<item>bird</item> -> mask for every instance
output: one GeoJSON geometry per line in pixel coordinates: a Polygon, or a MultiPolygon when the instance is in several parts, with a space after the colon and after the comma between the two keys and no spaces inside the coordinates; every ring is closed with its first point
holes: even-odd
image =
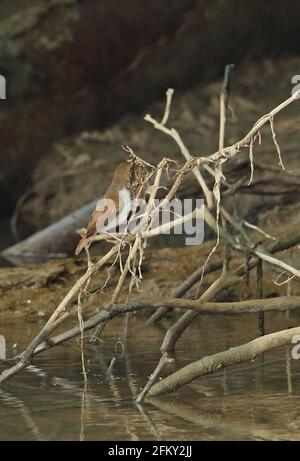
{"type": "Polygon", "coordinates": [[[89,239],[97,233],[112,230],[126,222],[131,211],[132,193],[133,164],[127,161],[124,161],[117,166],[112,181],[110,185],[104,194],[103,198],[99,200],[89,220],[85,233],[80,240],[75,251],[76,256],[80,254],[84,247],[88,247],[90,243],[89,239]]]}

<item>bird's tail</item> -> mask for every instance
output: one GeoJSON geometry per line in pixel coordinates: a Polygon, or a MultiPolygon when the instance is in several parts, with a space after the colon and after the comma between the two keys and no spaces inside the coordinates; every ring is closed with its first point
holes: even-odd
{"type": "Polygon", "coordinates": [[[86,237],[83,237],[79,242],[77,246],[75,251],[75,255],[78,256],[81,252],[83,248],[87,245],[87,241],[86,237]]]}

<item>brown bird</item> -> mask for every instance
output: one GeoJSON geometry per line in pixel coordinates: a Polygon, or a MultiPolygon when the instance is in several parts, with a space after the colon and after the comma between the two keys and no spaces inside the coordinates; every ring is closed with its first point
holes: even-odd
{"type": "Polygon", "coordinates": [[[75,251],[75,255],[79,255],[83,248],[89,245],[89,238],[97,233],[111,230],[116,228],[117,226],[125,223],[129,215],[131,210],[132,188],[131,184],[132,176],[132,164],[126,161],[120,164],[116,169],[111,183],[101,200],[97,204],[96,208],[91,216],[87,226],[85,235],[81,238],[75,251]]]}

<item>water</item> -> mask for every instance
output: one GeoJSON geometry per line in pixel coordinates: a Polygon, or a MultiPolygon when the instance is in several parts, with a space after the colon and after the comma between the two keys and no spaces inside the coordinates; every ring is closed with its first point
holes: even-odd
{"type": "MultiPolygon", "coordinates": [[[[291,359],[290,347],[281,348],[259,357],[253,362],[232,367],[202,378],[173,393],[137,407],[133,400],[153,370],[159,358],[159,349],[163,335],[162,327],[143,327],[143,319],[131,318],[129,324],[129,330],[125,353],[119,348],[115,351],[116,342],[124,329],[121,319],[112,320],[103,332],[103,342],[96,346],[88,346],[86,336],[85,357],[89,379],[85,389],[82,373],[79,343],[75,340],[48,351],[35,358],[31,367],[15,376],[0,387],[0,440],[221,440],[300,440],[300,360],[291,359]],[[111,372],[107,375],[107,370],[115,354],[116,360],[111,372]]],[[[176,366],[181,366],[201,357],[247,341],[258,336],[257,315],[235,316],[200,316],[178,343],[176,366]]],[[[1,333],[7,337],[8,356],[20,352],[42,325],[44,321],[30,323],[22,320],[1,324],[1,333]]],[[[291,312],[289,318],[283,313],[269,313],[266,317],[266,333],[299,324],[299,315],[291,312]]]]}

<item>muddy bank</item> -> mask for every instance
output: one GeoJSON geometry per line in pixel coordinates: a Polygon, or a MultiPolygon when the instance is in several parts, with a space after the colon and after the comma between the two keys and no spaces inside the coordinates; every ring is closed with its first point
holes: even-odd
{"type": "MultiPolygon", "coordinates": [[[[2,319],[14,318],[18,316],[37,315],[45,315],[52,312],[71,287],[86,270],[86,261],[82,259],[64,259],[41,264],[33,264],[29,267],[7,268],[0,268],[0,315],[2,319]]],[[[153,296],[167,293],[198,267],[199,263],[204,262],[210,244],[205,244],[195,250],[190,247],[178,249],[165,249],[157,250],[149,248],[147,253],[143,271],[144,277],[139,293],[134,293],[133,296],[148,295],[153,296]],[[178,267],[178,257],[183,263],[178,267]]],[[[88,288],[89,293],[97,292],[97,296],[92,296],[85,305],[85,310],[100,308],[109,302],[120,274],[110,270],[110,278],[107,284],[108,271],[110,267],[109,262],[103,270],[94,276],[88,288]],[[105,284],[105,290],[100,290],[105,284]]],[[[127,298],[128,284],[127,282],[122,299],[127,298]]],[[[219,255],[218,251],[215,256],[219,255]]]]}
{"type": "MultiPolygon", "coordinates": [[[[6,320],[24,317],[32,321],[45,316],[54,311],[58,304],[87,268],[86,259],[69,259],[53,260],[47,263],[34,264],[24,267],[0,267],[0,319],[6,320]]],[[[129,298],[146,297],[169,296],[172,289],[176,287],[205,262],[208,255],[214,245],[214,241],[206,241],[202,245],[179,248],[164,248],[158,249],[150,243],[143,264],[143,280],[139,291],[133,291],[129,298]]],[[[268,234],[267,238],[254,230],[252,237],[256,242],[260,241],[267,245],[273,239],[298,233],[300,222],[299,204],[295,209],[294,205],[289,207],[282,206],[262,215],[260,223],[268,234]]],[[[84,306],[84,314],[101,308],[110,301],[119,277],[119,271],[111,271],[109,262],[104,268],[92,278],[88,288],[89,297],[84,306]]],[[[236,301],[255,297],[257,284],[255,271],[251,271],[248,281],[247,277],[238,285],[233,288],[225,290],[218,295],[217,300],[224,301],[236,301]]],[[[282,271],[264,264],[263,269],[263,297],[285,296],[287,292],[287,284],[273,283],[282,271]]],[[[198,283],[187,292],[186,297],[192,299],[206,290],[216,279],[220,271],[206,275],[201,287],[198,283]]],[[[297,246],[292,253],[290,250],[280,253],[280,259],[299,268],[300,260],[299,251],[297,246]]],[[[290,294],[300,295],[300,282],[294,279],[290,283],[288,290],[290,294]]],[[[219,245],[209,261],[216,261],[223,257],[224,252],[223,245],[219,245]]],[[[234,268],[245,262],[245,256],[237,255],[230,263],[230,267],[234,268]]],[[[129,277],[120,297],[120,301],[128,300],[129,277]]],[[[93,250],[99,255],[102,244],[93,250]]],[[[284,281],[286,274],[282,274],[279,283],[284,281]]]]}

